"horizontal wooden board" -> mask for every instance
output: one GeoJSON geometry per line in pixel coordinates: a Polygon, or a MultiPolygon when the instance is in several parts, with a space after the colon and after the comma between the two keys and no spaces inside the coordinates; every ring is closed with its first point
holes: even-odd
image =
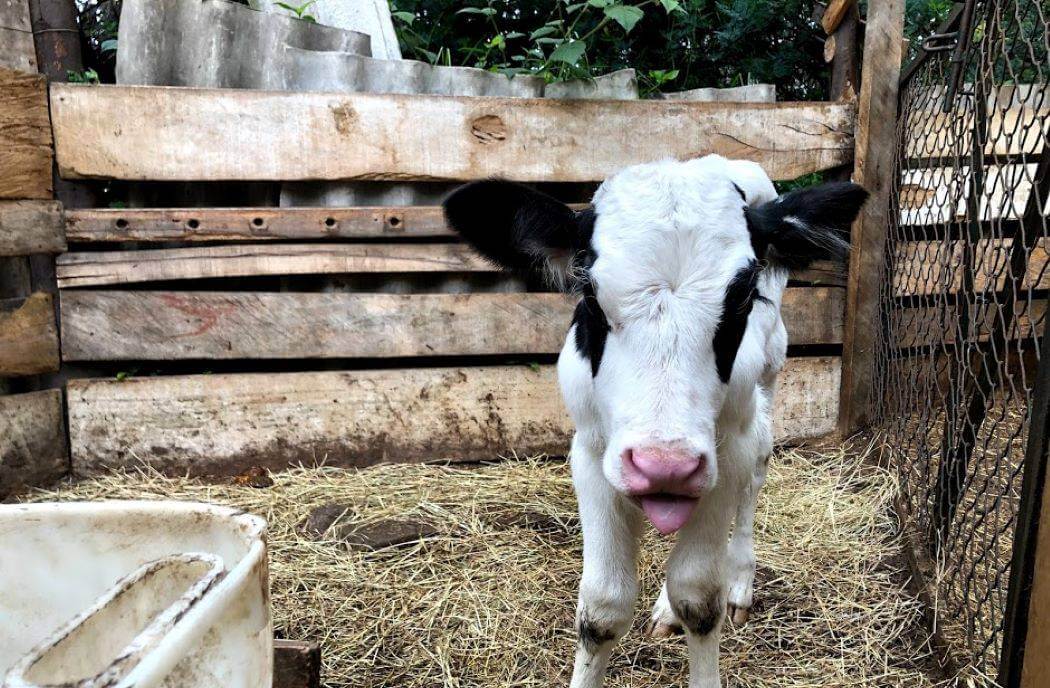
{"type": "Polygon", "coordinates": [[[27,487],[44,486],[58,479],[68,472],[68,452],[66,440],[61,390],[46,390],[24,394],[0,396],[0,500],[27,487]]]}
{"type": "MultiPolygon", "coordinates": [[[[1004,327],[1003,305],[990,303],[977,306],[953,304],[894,309],[891,313],[891,324],[895,346],[902,349],[928,346],[951,345],[959,341],[960,319],[965,307],[969,312],[969,341],[988,342],[990,333],[997,327],[1004,327]]],[[[1046,305],[1042,298],[1030,303],[1023,301],[1015,302],[1011,325],[1005,333],[1008,340],[1027,339],[1034,336],[1033,322],[1039,323],[1045,315],[1046,305]]]]}
{"type": "MultiPolygon", "coordinates": [[[[561,350],[577,298],[551,293],[441,294],[408,295],[340,293],[156,292],[71,290],[61,296],[63,356],[66,361],[212,359],[359,358],[502,354],[555,354],[561,350]]],[[[788,288],[782,309],[792,344],[840,344],[844,296],[842,288],[788,288]]]]}
{"type": "MultiPolygon", "coordinates": [[[[902,170],[898,195],[900,208],[899,221],[901,225],[916,226],[943,224],[966,219],[967,213],[967,200],[971,193],[970,171],[966,168],[943,167],[902,170]]],[[[1031,164],[988,165],[983,171],[983,189],[979,199],[978,219],[982,221],[1012,221],[1022,217],[1032,192],[1037,165],[1031,164]]],[[[1050,215],[1050,199],[1045,199],[1043,215],[1050,215]]]]}
{"type": "MultiPolygon", "coordinates": [[[[964,243],[960,241],[915,241],[898,244],[895,250],[893,284],[895,296],[924,295],[956,293],[962,288],[966,268],[964,243]]],[[[996,291],[1005,288],[1009,274],[1009,257],[1012,240],[979,240],[973,250],[973,284],[976,291],[996,291]]],[[[1031,250],[1022,288],[1050,289],[1050,257],[1047,250],[1049,240],[1041,238],[1031,250]]]]}
{"type": "Polygon", "coordinates": [[[59,253],[66,250],[61,204],[54,201],[0,201],[0,256],[10,256],[46,253],[59,253]]]}
{"type": "Polygon", "coordinates": [[[705,103],[682,101],[604,101],[379,94],[302,93],[133,86],[91,86],[54,84],[50,92],[59,170],[63,177],[171,181],[261,180],[469,180],[497,176],[526,181],[597,181],[628,165],[669,157],[688,159],[711,153],[758,161],[774,179],[788,179],[845,164],[852,160],[854,106],[850,103],[705,103]]]}
{"type": "Polygon", "coordinates": [[[445,224],[442,208],[433,206],[401,207],[303,208],[162,208],[140,209],[77,209],[66,212],[66,234],[71,242],[108,241],[215,241],[219,240],[262,241],[281,239],[309,240],[351,238],[443,237],[455,235],[445,224]]]}
{"type": "MultiPolygon", "coordinates": [[[[432,244],[391,244],[267,244],[212,246],[198,246],[186,248],[122,251],[73,252],[57,256],[56,269],[59,287],[65,288],[203,278],[313,274],[418,273],[449,272],[497,272],[496,268],[466,245],[458,243],[432,244]]],[[[831,262],[818,262],[809,269],[793,275],[793,279],[829,286],[844,285],[845,279],[842,266],[831,262]]]]}
{"type": "Polygon", "coordinates": [[[252,245],[201,246],[188,248],[133,251],[77,252],[58,256],[56,269],[59,286],[64,288],[168,280],[270,275],[449,272],[496,272],[496,268],[476,254],[465,244],[258,244],[252,245]]]}
{"type": "Polygon", "coordinates": [[[47,99],[47,84],[44,76],[0,67],[0,177],[0,199],[46,199],[52,196],[52,141],[47,99]]]}
{"type": "Polygon", "coordinates": [[[59,344],[52,298],[48,293],[38,292],[26,298],[0,300],[0,377],[22,376],[57,371],[59,367],[59,344]]]}
{"type": "MultiPolygon", "coordinates": [[[[573,429],[558,394],[554,366],[486,367],[211,375],[70,381],[68,388],[69,423],[74,472],[83,475],[143,462],[168,473],[230,475],[254,465],[277,469],[296,463],[361,466],[382,462],[405,462],[483,460],[510,454],[566,454],[573,429]]],[[[837,412],[839,358],[790,358],[780,378],[774,410],[775,436],[782,441],[827,434],[834,428],[837,412]]]]}
{"type": "MultiPolygon", "coordinates": [[[[957,159],[965,165],[972,155],[973,111],[960,112],[957,108],[948,114],[931,105],[928,109],[914,111],[910,117],[904,145],[909,159],[946,158],[945,165],[957,159]]],[[[984,155],[1039,155],[1047,143],[1050,132],[1050,108],[1045,95],[1034,94],[1026,103],[990,108],[984,155]],[[1040,103],[1045,107],[1036,107],[1040,103]]]]}

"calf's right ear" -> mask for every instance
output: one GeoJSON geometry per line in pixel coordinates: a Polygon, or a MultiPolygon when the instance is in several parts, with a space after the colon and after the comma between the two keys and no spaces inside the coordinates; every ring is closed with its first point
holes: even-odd
{"type": "Polygon", "coordinates": [[[556,199],[521,184],[502,180],[487,180],[467,184],[453,191],[443,203],[447,224],[483,256],[501,268],[524,275],[538,275],[560,288],[572,287],[570,276],[575,258],[589,249],[594,222],[593,211],[576,212],[556,199]]]}

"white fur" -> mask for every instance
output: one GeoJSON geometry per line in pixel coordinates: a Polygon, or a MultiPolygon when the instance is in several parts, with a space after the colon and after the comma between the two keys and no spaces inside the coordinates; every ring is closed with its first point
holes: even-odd
{"type": "MultiPolygon", "coordinates": [[[[620,636],[630,627],[638,589],[635,560],[644,516],[626,495],[621,474],[621,454],[628,447],[669,443],[708,458],[712,478],[691,519],[681,531],[668,564],[666,591],[654,610],[654,621],[671,625],[677,603],[711,600],[749,608],[755,567],[752,538],[754,508],[772,446],[771,390],[785,357],[787,339],[779,308],[788,276],[780,270],[764,269],[757,284],[761,295],[772,302],[755,302],[727,385],[718,379],[712,342],[728,283],[754,256],[743,212],[744,203],[736,184],[752,206],[777,197],[771,181],[757,164],[709,156],[687,162],[665,161],[629,168],[604,182],[593,198],[597,214],[592,244],[598,256],[590,272],[598,300],[611,325],[597,376],[577,350],[571,330],[558,362],[560,387],[577,429],[570,456],[584,534],[584,563],[578,614],[620,636]],[[734,517],[737,529],[729,542],[734,517]]],[[[710,634],[687,633],[691,688],[714,688],[720,685],[718,666],[719,623],[710,634]]],[[[596,647],[579,646],[572,681],[573,688],[600,687],[614,641],[596,647]]]]}

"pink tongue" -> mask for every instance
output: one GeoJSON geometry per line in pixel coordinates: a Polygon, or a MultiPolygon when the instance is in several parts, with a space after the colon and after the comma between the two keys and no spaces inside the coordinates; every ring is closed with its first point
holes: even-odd
{"type": "Polygon", "coordinates": [[[697,504],[698,500],[694,498],[650,495],[640,497],[641,507],[651,523],[663,535],[669,535],[683,527],[688,520],[697,504]]]}

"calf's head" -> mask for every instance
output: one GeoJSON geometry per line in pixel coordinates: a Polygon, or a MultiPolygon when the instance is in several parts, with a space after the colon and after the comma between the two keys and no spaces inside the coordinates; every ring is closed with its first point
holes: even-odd
{"type": "Polygon", "coordinates": [[[684,525],[700,497],[718,481],[716,423],[736,404],[751,403],[753,389],[767,363],[767,337],[779,321],[775,308],[780,294],[762,295],[762,285],[784,285],[784,280],[764,279],[765,272],[804,267],[815,259],[844,257],[848,230],[867,194],[850,183],[828,184],[779,196],[758,164],[709,156],[688,162],[666,161],[630,167],[603,182],[595,195],[592,209],[576,212],[551,197],[516,183],[494,180],[469,184],[453,192],[444,204],[449,225],[486,257],[508,270],[546,277],[551,283],[581,296],[558,368],[562,390],[578,428],[602,454],[602,473],[615,489],[635,499],[660,532],[670,533],[684,525]]]}

